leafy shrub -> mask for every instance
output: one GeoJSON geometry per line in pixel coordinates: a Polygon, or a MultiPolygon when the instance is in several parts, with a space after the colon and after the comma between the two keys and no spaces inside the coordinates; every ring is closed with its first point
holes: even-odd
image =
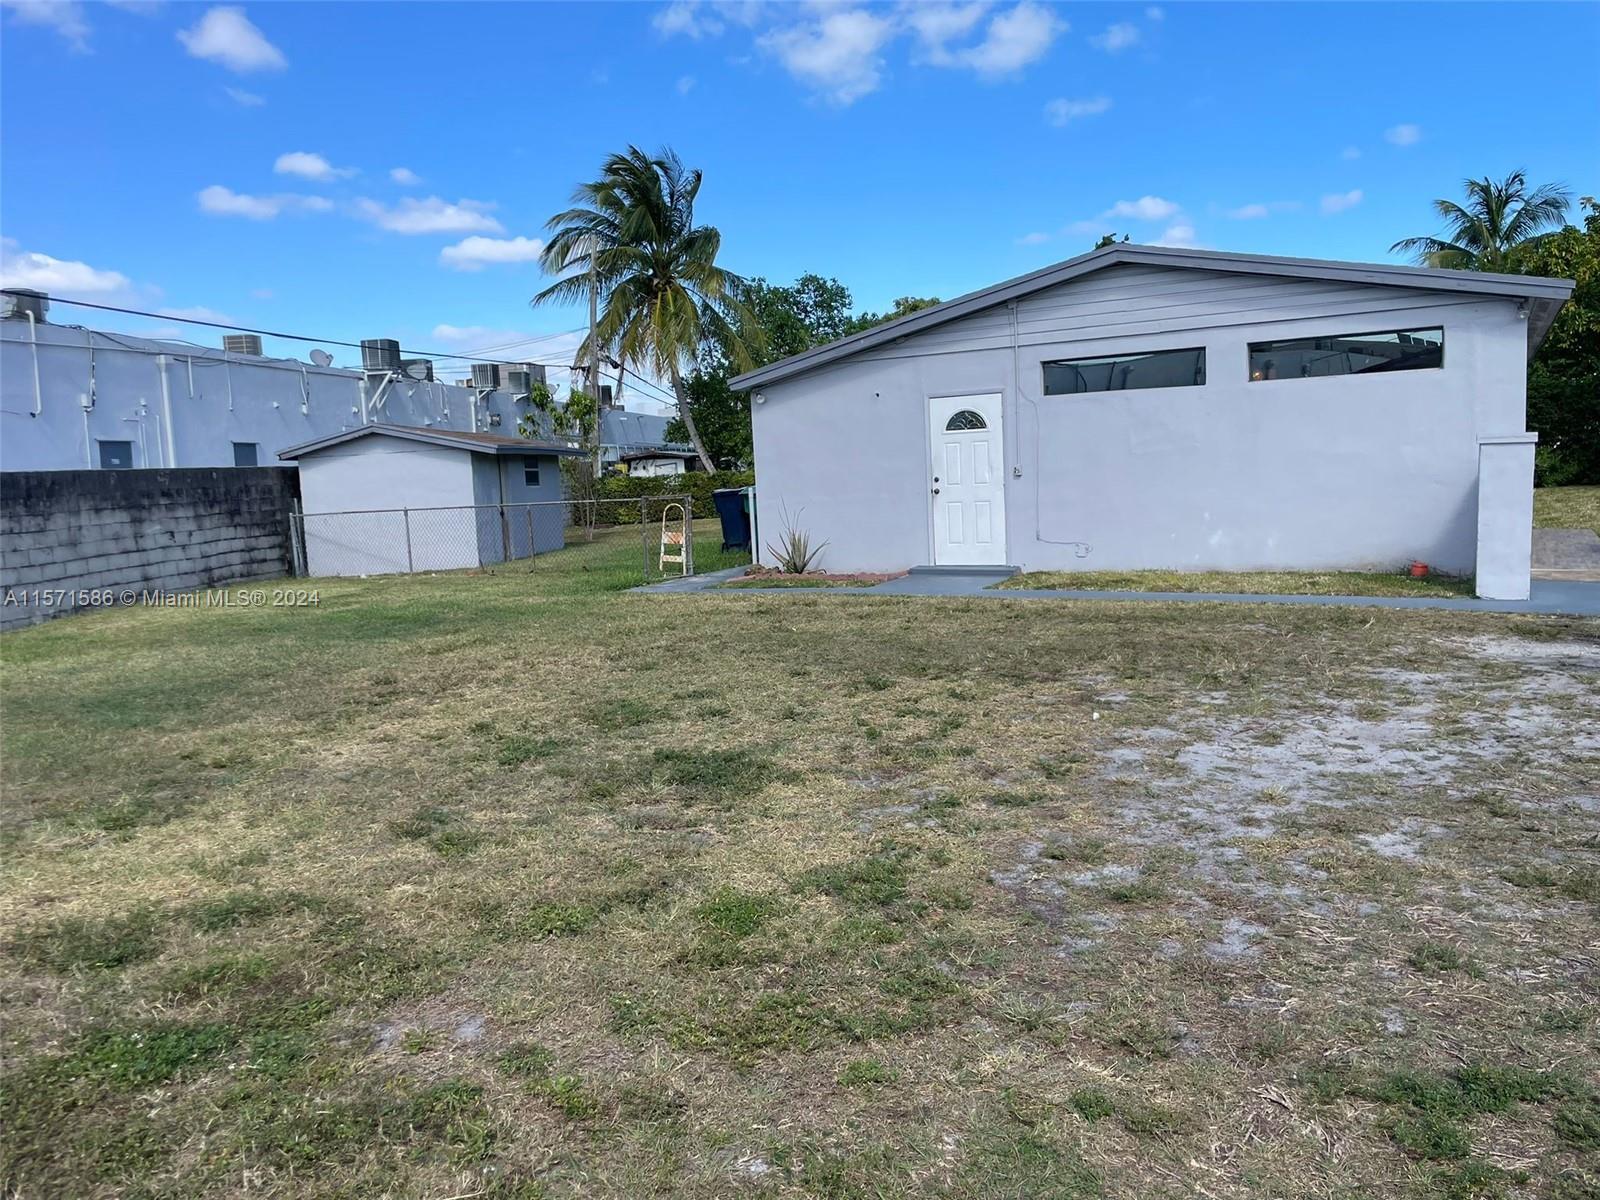
{"type": "MultiPolygon", "coordinates": [[[[674,476],[639,477],[614,475],[600,480],[597,497],[602,501],[688,495],[692,497],[694,517],[701,518],[717,516],[712,494],[717,489],[749,487],[754,484],[754,472],[722,471],[708,473],[696,471],[674,476]]],[[[638,524],[640,519],[639,505],[600,504],[599,520],[601,524],[638,524]]],[[[660,520],[660,505],[646,505],[646,520],[660,520]]]]}

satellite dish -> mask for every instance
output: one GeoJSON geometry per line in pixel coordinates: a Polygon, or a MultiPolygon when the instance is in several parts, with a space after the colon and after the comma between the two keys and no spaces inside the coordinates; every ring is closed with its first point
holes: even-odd
{"type": "Polygon", "coordinates": [[[329,367],[333,363],[333,359],[332,355],[325,351],[320,349],[313,349],[310,353],[309,357],[311,362],[318,367],[323,368],[329,367]]]}
{"type": "Polygon", "coordinates": [[[405,374],[413,380],[419,382],[428,381],[431,373],[431,366],[428,362],[419,360],[407,363],[404,368],[405,374]]]}

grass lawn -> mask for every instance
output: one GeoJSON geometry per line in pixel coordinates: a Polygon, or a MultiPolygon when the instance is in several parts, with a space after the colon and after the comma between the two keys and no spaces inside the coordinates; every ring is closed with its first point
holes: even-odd
{"type": "Polygon", "coordinates": [[[1369,596],[1467,597],[1473,596],[1473,580],[1434,576],[1417,579],[1407,575],[1353,572],[1248,572],[1114,571],[1074,572],[1048,571],[1019,574],[995,586],[1005,589],[1066,589],[1165,592],[1369,596]]]}
{"type": "Polygon", "coordinates": [[[1342,609],[1023,604],[887,597],[608,594],[543,560],[534,570],[322,582],[314,609],[117,609],[0,637],[5,842],[0,887],[1,1191],[27,1197],[1142,1197],[1587,1197],[1600,1188],[1595,767],[1600,626],[1574,620],[1342,609]]]}
{"type": "Polygon", "coordinates": [[[1536,488],[1534,499],[1534,527],[1569,528],[1588,528],[1600,535],[1600,486],[1536,488]]]}

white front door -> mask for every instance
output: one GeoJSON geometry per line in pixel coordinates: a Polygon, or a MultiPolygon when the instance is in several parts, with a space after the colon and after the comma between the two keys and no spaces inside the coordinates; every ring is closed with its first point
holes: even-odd
{"type": "Polygon", "coordinates": [[[1006,561],[1005,505],[1001,394],[995,393],[971,396],[929,398],[928,405],[931,454],[930,495],[934,537],[934,563],[938,565],[1003,565],[1006,561]]]}

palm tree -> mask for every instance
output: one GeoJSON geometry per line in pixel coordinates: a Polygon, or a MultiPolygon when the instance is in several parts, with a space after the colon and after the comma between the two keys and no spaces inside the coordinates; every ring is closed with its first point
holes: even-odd
{"type": "Polygon", "coordinates": [[[1561,228],[1571,195],[1562,185],[1547,185],[1528,192],[1524,172],[1518,170],[1497,182],[1488,178],[1463,180],[1466,204],[1439,198],[1432,203],[1435,211],[1446,224],[1446,238],[1412,237],[1394,243],[1389,250],[1411,255],[1422,265],[1443,268],[1504,272],[1514,271],[1517,250],[1561,228]]]}
{"type": "Polygon", "coordinates": [[[687,169],[669,148],[652,157],[633,146],[606,159],[599,179],[576,188],[573,207],[553,216],[546,226],[554,233],[540,260],[546,272],[563,276],[533,298],[533,305],[600,298],[598,319],[578,354],[591,363],[610,353],[625,366],[669,377],[680,414],[704,469],[714,470],[686,400],[683,372],[705,343],[718,345],[736,369],[750,369],[755,361],[743,338],[760,339],[759,326],[745,305],[746,281],[715,263],[722,239],[716,228],[694,224],[694,205],[703,173],[687,169]]]}

